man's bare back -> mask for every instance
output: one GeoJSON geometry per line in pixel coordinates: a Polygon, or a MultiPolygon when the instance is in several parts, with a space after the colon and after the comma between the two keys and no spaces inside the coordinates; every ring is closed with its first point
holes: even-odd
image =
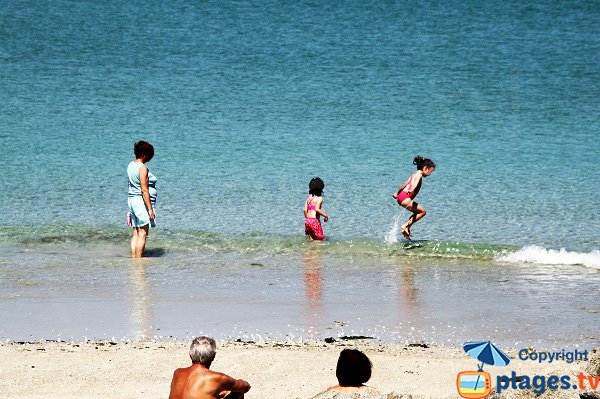
{"type": "Polygon", "coordinates": [[[240,379],[236,379],[221,373],[212,371],[197,362],[188,367],[175,370],[173,377],[169,399],[216,399],[223,398],[232,399],[243,398],[245,393],[249,391],[251,387],[249,383],[240,379]]]}
{"type": "Polygon", "coordinates": [[[220,399],[224,398],[233,399],[243,398],[245,393],[249,391],[251,387],[249,383],[240,379],[235,379],[222,373],[212,371],[209,369],[216,355],[216,343],[214,339],[204,336],[193,338],[190,348],[189,353],[192,365],[186,368],[180,368],[175,370],[172,381],[169,399],[220,399]]]}

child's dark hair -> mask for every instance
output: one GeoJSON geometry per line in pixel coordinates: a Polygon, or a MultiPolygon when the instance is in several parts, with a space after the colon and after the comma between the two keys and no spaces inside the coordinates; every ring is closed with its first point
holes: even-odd
{"type": "Polygon", "coordinates": [[[343,349],[340,353],[336,369],[336,376],[340,386],[346,386],[355,387],[360,386],[369,380],[371,376],[372,363],[365,354],[358,350],[352,349],[343,349]]]}
{"type": "Polygon", "coordinates": [[[431,168],[435,168],[435,164],[431,159],[425,158],[419,155],[418,155],[413,159],[413,164],[416,165],[418,170],[422,170],[425,167],[431,168]]]}
{"type": "Polygon", "coordinates": [[[309,184],[309,194],[315,195],[317,196],[321,196],[325,185],[322,179],[318,177],[312,178],[309,184]]]}

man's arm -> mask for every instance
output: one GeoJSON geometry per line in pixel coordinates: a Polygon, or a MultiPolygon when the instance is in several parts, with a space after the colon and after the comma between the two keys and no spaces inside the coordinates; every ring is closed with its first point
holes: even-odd
{"type": "Polygon", "coordinates": [[[246,381],[241,379],[235,379],[224,374],[221,374],[221,378],[222,380],[220,386],[221,386],[221,390],[226,391],[245,393],[249,391],[251,388],[250,384],[246,381]]]}
{"type": "Polygon", "coordinates": [[[177,378],[178,373],[178,369],[174,372],[173,376],[170,390],[169,399],[176,399],[181,396],[180,390],[178,386],[180,385],[178,382],[179,378],[177,378]]]}

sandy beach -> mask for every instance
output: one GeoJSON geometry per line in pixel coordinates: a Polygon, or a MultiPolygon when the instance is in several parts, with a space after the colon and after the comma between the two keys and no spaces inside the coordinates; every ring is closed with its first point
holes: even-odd
{"type": "MultiPolygon", "coordinates": [[[[246,398],[310,398],[336,383],[335,367],[339,351],[345,347],[359,348],[369,356],[374,366],[373,375],[368,384],[385,393],[393,392],[418,397],[445,398],[458,397],[455,385],[456,375],[459,371],[476,370],[476,362],[465,354],[460,347],[435,347],[419,344],[401,346],[347,342],[298,344],[286,343],[219,342],[216,360],[211,368],[248,381],[253,385],[246,398]]],[[[116,342],[105,341],[80,343],[57,342],[5,343],[0,346],[0,398],[168,398],[170,380],[174,369],[188,365],[190,361],[187,353],[188,343],[183,341],[163,342],[116,342]]],[[[588,369],[588,362],[540,364],[536,362],[518,360],[515,351],[508,351],[513,360],[507,368],[487,366],[494,382],[495,373],[510,374],[508,367],[520,374],[543,375],[555,373],[575,375],[588,369]]],[[[578,391],[564,391],[561,397],[578,397],[578,391]]]]}

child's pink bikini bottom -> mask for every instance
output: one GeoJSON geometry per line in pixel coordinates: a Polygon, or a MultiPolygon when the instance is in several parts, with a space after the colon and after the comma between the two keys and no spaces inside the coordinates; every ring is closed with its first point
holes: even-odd
{"type": "Polygon", "coordinates": [[[324,240],[325,238],[320,221],[319,219],[315,218],[305,218],[305,234],[309,236],[313,239],[320,240],[324,240]]]}

